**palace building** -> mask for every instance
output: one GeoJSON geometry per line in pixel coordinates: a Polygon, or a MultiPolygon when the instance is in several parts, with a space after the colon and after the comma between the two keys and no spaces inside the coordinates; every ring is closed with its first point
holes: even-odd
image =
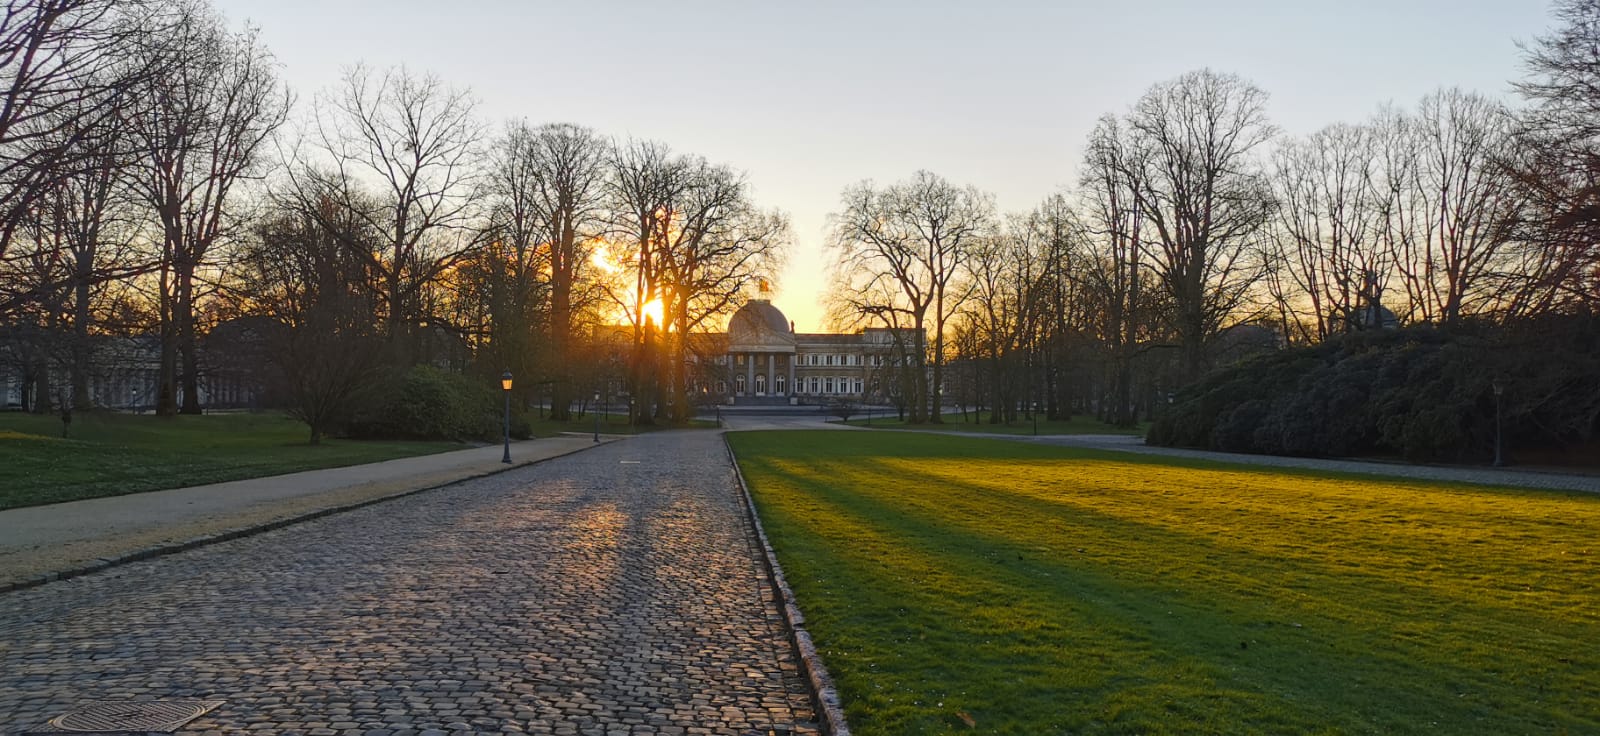
{"type": "Polygon", "coordinates": [[[897,343],[895,331],[883,328],[867,328],[855,333],[795,333],[793,323],[767,299],[754,299],[743,306],[730,318],[726,333],[702,333],[697,340],[698,383],[701,393],[715,393],[724,404],[747,405],[821,404],[841,400],[872,403],[885,402],[892,384],[888,369],[898,364],[907,336],[897,343]]]}

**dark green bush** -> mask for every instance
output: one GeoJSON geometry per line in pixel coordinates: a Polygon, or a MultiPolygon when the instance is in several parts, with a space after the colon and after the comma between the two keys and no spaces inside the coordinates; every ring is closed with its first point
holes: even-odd
{"type": "MultiPolygon", "coordinates": [[[[427,365],[419,365],[403,371],[396,371],[385,378],[376,405],[361,413],[349,426],[348,434],[354,438],[428,440],[495,441],[503,437],[503,397],[494,385],[427,365]]],[[[512,416],[511,435],[523,440],[532,434],[528,421],[519,413],[512,416]]]]}
{"type": "Polygon", "coordinates": [[[1345,335],[1315,346],[1260,356],[1208,375],[1179,394],[1170,409],[1151,427],[1149,443],[1240,452],[1318,456],[1393,454],[1416,460],[1477,461],[1493,455],[1496,379],[1503,383],[1502,418],[1508,446],[1564,447],[1591,441],[1600,434],[1600,317],[1553,317],[1508,327],[1469,326],[1452,331],[1423,327],[1345,335]]]}

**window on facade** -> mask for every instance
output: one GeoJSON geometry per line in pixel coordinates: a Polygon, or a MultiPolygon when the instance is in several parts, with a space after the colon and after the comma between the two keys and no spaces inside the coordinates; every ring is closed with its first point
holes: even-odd
{"type": "Polygon", "coordinates": [[[858,394],[863,393],[863,383],[862,379],[854,379],[853,386],[853,393],[858,394]]]}
{"type": "Polygon", "coordinates": [[[767,387],[767,382],[765,374],[758,374],[755,379],[755,391],[759,394],[765,394],[767,387]]]}
{"type": "Polygon", "coordinates": [[[809,378],[809,393],[816,394],[820,392],[820,378],[813,376],[809,378]]]}
{"type": "Polygon", "coordinates": [[[742,395],[746,389],[746,380],[744,375],[738,375],[735,380],[736,391],[742,395]]]}
{"type": "Polygon", "coordinates": [[[717,381],[717,392],[720,394],[727,394],[727,385],[726,381],[717,381]]]}
{"type": "Polygon", "coordinates": [[[786,393],[786,376],[782,374],[777,375],[775,380],[776,386],[776,392],[780,394],[786,393]]]}
{"type": "Polygon", "coordinates": [[[834,378],[830,377],[824,378],[824,393],[830,394],[834,393],[834,378]]]}

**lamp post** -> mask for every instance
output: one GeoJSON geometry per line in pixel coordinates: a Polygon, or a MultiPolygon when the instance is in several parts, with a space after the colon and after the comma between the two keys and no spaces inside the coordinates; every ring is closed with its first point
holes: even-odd
{"type": "Polygon", "coordinates": [[[508,368],[502,374],[501,381],[504,397],[504,449],[502,462],[509,465],[511,461],[509,444],[510,398],[513,385],[513,377],[508,368]]]}
{"type": "Polygon", "coordinates": [[[1495,442],[1493,466],[1500,467],[1504,466],[1502,447],[1502,396],[1506,385],[1497,377],[1492,383],[1492,387],[1495,398],[1495,442]]]}
{"type": "Polygon", "coordinates": [[[600,422],[600,407],[601,395],[598,390],[594,392],[593,401],[594,421],[593,442],[597,444],[599,442],[598,433],[600,422]]]}
{"type": "Polygon", "coordinates": [[[1032,407],[1032,434],[1037,437],[1039,403],[1035,400],[1032,407]]]}

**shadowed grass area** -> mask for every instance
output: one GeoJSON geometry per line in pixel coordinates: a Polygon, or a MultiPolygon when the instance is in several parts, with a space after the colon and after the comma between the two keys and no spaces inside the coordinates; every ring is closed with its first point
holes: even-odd
{"type": "Polygon", "coordinates": [[[62,439],[60,417],[13,413],[0,414],[0,509],[188,486],[379,461],[465,448],[462,444],[443,442],[374,442],[327,439],[319,446],[307,445],[305,425],[277,413],[165,417],[104,413],[75,413],[68,439],[62,439]]]}
{"type": "Polygon", "coordinates": [[[1491,489],[1240,466],[911,433],[762,432],[729,434],[773,542],[858,734],[1432,733],[1436,734],[1600,733],[1600,547],[1600,496],[1491,489]]]}
{"type": "Polygon", "coordinates": [[[855,417],[846,423],[853,426],[887,429],[903,429],[1017,435],[1039,434],[1044,435],[1077,434],[1109,434],[1142,435],[1149,427],[1148,421],[1132,428],[1118,427],[1085,415],[1076,415],[1066,420],[1048,420],[1041,415],[1036,423],[1029,419],[1020,419],[1011,423],[989,424],[987,412],[967,415],[952,413],[943,415],[943,422],[939,424],[911,424],[898,419],[892,414],[885,416],[874,415],[870,422],[864,417],[855,417]]]}

